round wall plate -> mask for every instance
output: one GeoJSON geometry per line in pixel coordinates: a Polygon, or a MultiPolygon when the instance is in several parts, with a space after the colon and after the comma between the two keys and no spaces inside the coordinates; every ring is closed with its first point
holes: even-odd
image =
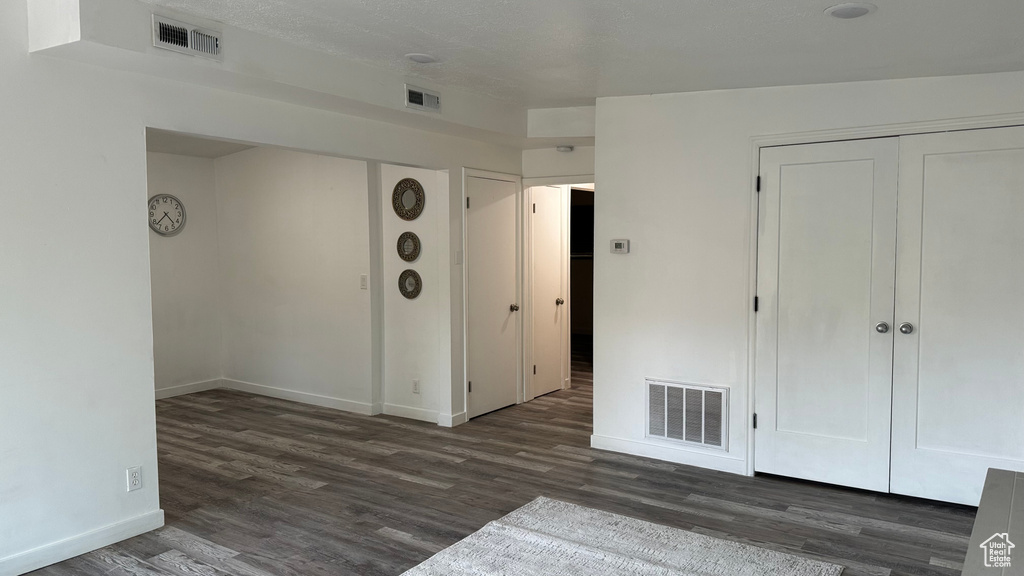
{"type": "Polygon", "coordinates": [[[422,289],[422,280],[419,274],[415,271],[411,269],[407,269],[401,273],[398,284],[400,291],[405,298],[410,299],[415,299],[420,293],[422,289]]]}
{"type": "Polygon", "coordinates": [[[416,180],[412,178],[405,178],[397,183],[393,191],[393,208],[396,214],[404,220],[409,221],[415,220],[422,214],[425,203],[425,194],[422,185],[416,180]]]}
{"type": "Polygon", "coordinates": [[[400,258],[407,262],[412,262],[416,260],[420,254],[421,246],[420,240],[416,234],[410,231],[401,234],[397,243],[397,251],[400,258]]]}

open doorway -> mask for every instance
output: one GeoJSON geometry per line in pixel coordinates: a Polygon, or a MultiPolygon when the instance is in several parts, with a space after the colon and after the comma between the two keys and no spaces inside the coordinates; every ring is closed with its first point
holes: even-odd
{"type": "Polygon", "coordinates": [[[570,187],[570,208],[569,212],[570,228],[569,240],[570,300],[573,304],[570,320],[570,347],[571,377],[572,381],[592,385],[593,377],[593,338],[594,246],[595,219],[594,204],[595,189],[593,185],[581,185],[570,187]]]}
{"type": "Polygon", "coordinates": [[[528,338],[530,357],[528,371],[527,400],[568,388],[592,383],[593,281],[594,184],[569,185],[543,185],[530,187],[528,191],[528,256],[530,307],[528,338]]]}

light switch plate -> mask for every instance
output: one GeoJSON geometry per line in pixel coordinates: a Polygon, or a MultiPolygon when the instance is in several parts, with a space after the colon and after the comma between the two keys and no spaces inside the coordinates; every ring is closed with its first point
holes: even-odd
{"type": "Polygon", "coordinates": [[[630,251],[630,240],[626,239],[614,239],[610,241],[611,253],[616,254],[628,254],[630,251]]]}

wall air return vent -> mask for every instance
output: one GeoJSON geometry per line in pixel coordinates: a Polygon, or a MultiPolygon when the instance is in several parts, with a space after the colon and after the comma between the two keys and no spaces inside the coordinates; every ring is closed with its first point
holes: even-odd
{"type": "Polygon", "coordinates": [[[222,60],[221,40],[217,32],[154,14],[153,19],[153,46],[185,54],[201,56],[218,60],[222,60]]]}
{"type": "Polygon", "coordinates": [[[647,436],[676,441],[691,445],[724,450],[728,450],[728,387],[700,386],[647,379],[646,383],[647,397],[647,436]]]}
{"type": "Polygon", "coordinates": [[[411,85],[405,84],[406,98],[406,107],[411,109],[439,113],[441,109],[440,95],[411,85]]]}

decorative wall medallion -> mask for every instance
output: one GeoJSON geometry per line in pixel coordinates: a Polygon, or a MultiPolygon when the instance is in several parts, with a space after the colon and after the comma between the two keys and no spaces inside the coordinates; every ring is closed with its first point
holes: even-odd
{"type": "Polygon", "coordinates": [[[420,293],[422,289],[422,281],[420,275],[415,271],[411,269],[407,269],[401,273],[398,284],[401,294],[408,299],[415,299],[420,293]]]}
{"type": "Polygon", "coordinates": [[[398,182],[395,187],[393,193],[393,208],[396,214],[401,218],[408,221],[414,220],[422,214],[425,203],[425,195],[423,187],[417,180],[411,178],[407,178],[398,182]]]}
{"type": "Polygon", "coordinates": [[[407,262],[412,262],[416,260],[420,253],[421,245],[418,236],[412,232],[408,231],[401,234],[397,243],[397,252],[401,259],[407,262]]]}
{"type": "Polygon", "coordinates": [[[181,232],[186,222],[186,215],[183,203],[177,197],[167,194],[157,194],[150,198],[148,204],[148,220],[150,228],[155,232],[163,236],[173,236],[181,232]]]}

